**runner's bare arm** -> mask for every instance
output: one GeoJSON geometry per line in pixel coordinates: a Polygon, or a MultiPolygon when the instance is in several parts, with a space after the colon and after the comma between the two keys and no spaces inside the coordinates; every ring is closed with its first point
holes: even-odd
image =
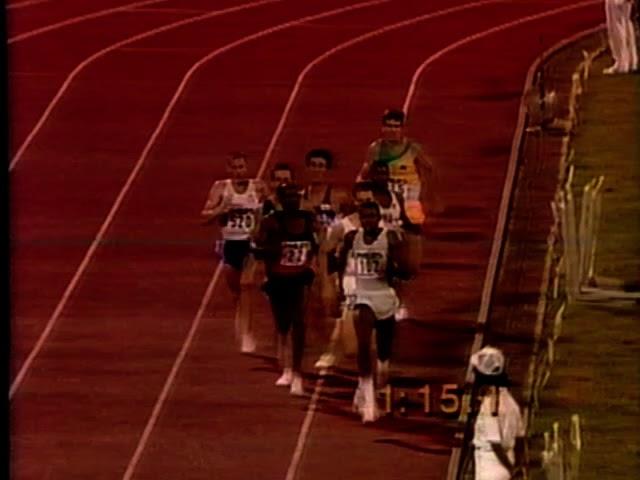
{"type": "Polygon", "coordinates": [[[336,249],[344,239],[344,226],[341,222],[337,222],[333,225],[332,225],[326,238],[323,248],[324,251],[329,252],[336,249]]]}
{"type": "Polygon", "coordinates": [[[439,192],[440,186],[438,171],[431,159],[426,154],[421,148],[415,158],[415,164],[422,186],[420,193],[420,200],[423,206],[424,212],[442,213],[444,206],[439,192]]]}
{"type": "Polygon", "coordinates": [[[276,221],[273,216],[269,215],[262,218],[256,231],[253,238],[254,248],[254,253],[257,259],[268,261],[271,260],[277,255],[278,245],[274,235],[275,230],[277,227],[276,221]]]}
{"type": "Polygon", "coordinates": [[[344,216],[345,216],[353,212],[354,209],[353,204],[353,199],[351,195],[348,191],[344,189],[339,187],[335,187],[332,191],[332,205],[336,212],[344,216]]]}
{"type": "Polygon", "coordinates": [[[392,266],[392,273],[395,277],[406,280],[410,278],[410,270],[408,258],[404,242],[403,242],[398,233],[392,230],[387,231],[387,236],[389,248],[389,256],[392,266]]]}
{"type": "Polygon", "coordinates": [[[271,192],[270,191],[268,185],[264,181],[260,179],[255,179],[256,185],[256,189],[258,196],[259,200],[261,203],[265,201],[269,197],[271,192]]]}
{"type": "Polygon", "coordinates": [[[356,178],[356,182],[363,181],[368,179],[368,171],[371,164],[378,159],[379,153],[379,148],[377,140],[369,145],[367,151],[366,158],[356,178]]]}
{"type": "Polygon", "coordinates": [[[222,182],[216,181],[211,188],[201,214],[203,218],[203,223],[207,224],[212,222],[217,217],[224,212],[226,207],[223,203],[224,184],[222,182]]]}
{"type": "Polygon", "coordinates": [[[341,279],[343,277],[347,264],[348,255],[352,248],[353,248],[353,244],[357,231],[353,230],[345,235],[343,244],[338,253],[336,264],[336,267],[341,279]]]}

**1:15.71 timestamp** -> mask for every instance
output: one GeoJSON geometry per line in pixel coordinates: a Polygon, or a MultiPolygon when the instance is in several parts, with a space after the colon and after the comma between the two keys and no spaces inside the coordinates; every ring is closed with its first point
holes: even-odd
{"type": "Polygon", "coordinates": [[[378,390],[378,397],[381,401],[381,405],[387,414],[396,413],[403,415],[408,415],[415,412],[420,412],[425,415],[459,415],[462,404],[463,389],[456,384],[426,384],[418,389],[394,387],[390,385],[378,390]]]}

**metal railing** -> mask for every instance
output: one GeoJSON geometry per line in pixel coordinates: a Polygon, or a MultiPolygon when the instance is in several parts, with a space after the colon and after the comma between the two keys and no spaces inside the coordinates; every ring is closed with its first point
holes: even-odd
{"type": "Polygon", "coordinates": [[[567,429],[561,430],[560,422],[557,421],[553,423],[551,432],[548,431],[544,432],[544,447],[542,453],[542,468],[545,474],[546,480],[576,480],[579,476],[579,472],[582,448],[582,442],[581,421],[578,414],[572,415],[567,429]]]}
{"type": "MultiPolygon", "coordinates": [[[[537,83],[522,98],[527,105],[528,125],[527,132],[555,131],[564,135],[559,168],[557,193],[552,205],[553,221],[548,234],[542,286],[537,312],[534,351],[530,365],[529,379],[525,397],[527,404],[524,409],[526,427],[529,432],[536,411],[539,407],[540,393],[549,380],[555,359],[555,345],[561,333],[568,295],[564,292],[572,287],[575,292],[575,280],[585,272],[593,271],[599,214],[601,207],[599,195],[603,180],[591,185],[589,202],[586,206],[588,213],[581,225],[587,235],[588,243],[577,242],[575,209],[572,192],[574,150],[569,148],[570,138],[577,130],[580,124],[579,111],[581,97],[587,90],[587,84],[594,59],[606,50],[604,45],[590,53],[583,50],[583,58],[572,75],[570,93],[567,100],[565,117],[559,117],[558,97],[555,91],[545,91],[543,69],[536,76],[537,83]],[[583,259],[584,266],[575,260],[576,256],[583,259]],[[570,287],[568,279],[574,282],[570,287]],[[577,253],[582,249],[582,257],[577,253]]],[[[548,433],[544,453],[543,468],[551,480],[577,479],[581,447],[580,422],[578,415],[573,415],[568,442],[561,439],[559,425],[555,424],[553,437],[548,433]]],[[[456,480],[472,478],[472,464],[469,446],[473,432],[473,417],[466,413],[460,416],[465,423],[463,443],[456,480]]],[[[525,467],[524,478],[528,477],[528,471],[525,467]]]]}

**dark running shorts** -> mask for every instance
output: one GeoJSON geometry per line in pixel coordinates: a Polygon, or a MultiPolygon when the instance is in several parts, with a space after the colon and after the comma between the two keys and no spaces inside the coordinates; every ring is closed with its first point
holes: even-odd
{"type": "Polygon", "coordinates": [[[250,240],[225,240],[223,247],[223,260],[225,264],[230,266],[236,270],[240,271],[243,269],[245,261],[250,251],[250,240]]]}

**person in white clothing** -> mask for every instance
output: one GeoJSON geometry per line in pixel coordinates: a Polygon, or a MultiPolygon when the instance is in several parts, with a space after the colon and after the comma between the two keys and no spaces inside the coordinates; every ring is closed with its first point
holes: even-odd
{"type": "Polygon", "coordinates": [[[474,435],[472,443],[474,448],[475,474],[475,480],[506,480],[510,479],[520,464],[520,455],[524,430],[524,425],[519,406],[507,388],[508,380],[505,371],[505,361],[503,353],[499,349],[487,346],[472,355],[470,362],[474,372],[479,389],[478,407],[474,427],[474,435]]]}
{"type": "Polygon", "coordinates": [[[216,252],[222,256],[227,282],[232,294],[236,312],[235,319],[236,333],[241,343],[241,352],[246,353],[253,352],[256,347],[251,328],[251,289],[254,285],[255,260],[250,254],[252,237],[257,227],[262,204],[266,197],[267,189],[264,183],[260,180],[248,178],[247,159],[244,153],[232,153],[227,160],[227,170],[231,178],[214,182],[201,214],[206,225],[219,221],[222,239],[216,252]]]}
{"type": "Polygon", "coordinates": [[[607,74],[626,73],[632,72],[638,70],[638,55],[636,43],[636,36],[635,27],[632,17],[633,0],[605,0],[605,8],[608,40],[614,63],[611,67],[605,69],[603,73],[607,74]]]}
{"type": "Polygon", "coordinates": [[[355,281],[352,289],[348,292],[345,284],[345,294],[348,307],[354,309],[354,322],[358,347],[357,360],[359,375],[359,382],[353,400],[354,407],[361,415],[363,423],[375,421],[379,415],[375,399],[375,387],[372,373],[373,367],[371,359],[371,339],[374,328],[376,332],[377,356],[380,364],[388,363],[391,353],[395,321],[394,316],[399,302],[392,284],[393,277],[406,276],[406,262],[400,238],[396,232],[381,226],[381,214],[379,204],[369,201],[360,205],[358,211],[361,227],[347,234],[337,262],[339,271],[344,275],[352,275],[355,281]]]}
{"type": "MultiPolygon", "coordinates": [[[[323,372],[328,369],[337,365],[344,353],[342,345],[346,335],[344,327],[346,321],[350,321],[353,311],[347,308],[341,308],[340,316],[336,319],[329,343],[325,351],[314,365],[323,372]]],[[[330,227],[323,249],[329,261],[335,258],[343,245],[344,238],[349,232],[357,230],[361,226],[357,209],[352,213],[341,218],[330,227]]],[[[367,201],[374,201],[372,182],[358,182],[353,186],[352,193],[356,207],[367,201]]],[[[354,280],[348,274],[340,280],[343,292],[348,291],[354,280]]]]}

